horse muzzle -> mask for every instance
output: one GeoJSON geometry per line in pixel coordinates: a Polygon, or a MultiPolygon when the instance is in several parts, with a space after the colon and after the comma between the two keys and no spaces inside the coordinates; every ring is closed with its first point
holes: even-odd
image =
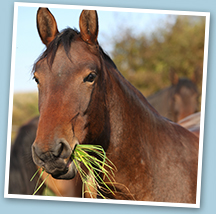
{"type": "Polygon", "coordinates": [[[43,169],[49,174],[51,174],[53,178],[60,179],[70,179],[74,178],[77,172],[75,165],[71,157],[73,150],[78,142],[73,142],[73,147],[71,148],[70,144],[64,139],[57,139],[55,143],[54,143],[51,148],[49,145],[49,149],[45,149],[44,147],[39,147],[40,143],[36,141],[33,143],[32,148],[32,156],[34,163],[43,169]]]}

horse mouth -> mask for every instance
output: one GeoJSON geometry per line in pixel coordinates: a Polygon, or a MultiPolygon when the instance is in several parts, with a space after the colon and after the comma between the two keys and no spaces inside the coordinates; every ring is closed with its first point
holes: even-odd
{"type": "Polygon", "coordinates": [[[72,179],[76,176],[77,172],[77,170],[73,160],[73,153],[76,147],[77,142],[72,150],[71,148],[68,153],[64,153],[68,155],[67,159],[65,156],[59,157],[54,157],[54,155],[51,156],[48,152],[41,155],[37,155],[39,154],[34,150],[36,150],[34,146],[32,146],[32,155],[34,163],[38,166],[42,168],[55,179],[65,179],[67,180],[72,179]]]}
{"type": "Polygon", "coordinates": [[[72,157],[70,157],[67,163],[66,167],[69,168],[72,163],[73,159],[72,161],[72,157]]]}
{"type": "Polygon", "coordinates": [[[61,171],[57,171],[53,173],[51,173],[52,177],[56,179],[73,179],[77,173],[77,170],[75,165],[73,161],[72,155],[76,147],[76,145],[75,145],[73,150],[72,153],[68,159],[68,160],[66,164],[65,170],[61,171]]]}
{"type": "Polygon", "coordinates": [[[52,177],[56,179],[63,179],[67,180],[72,179],[76,176],[77,172],[77,170],[73,161],[72,162],[72,158],[69,158],[69,159],[66,166],[65,170],[61,171],[57,171],[53,173],[51,173],[52,177]]]}

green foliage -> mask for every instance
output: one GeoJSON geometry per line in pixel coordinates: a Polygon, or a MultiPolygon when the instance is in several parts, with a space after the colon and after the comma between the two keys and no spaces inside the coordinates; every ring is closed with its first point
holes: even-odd
{"type": "Polygon", "coordinates": [[[167,21],[165,24],[158,27],[149,35],[145,34],[141,34],[137,36],[133,33],[133,29],[128,29],[124,31],[121,31],[121,38],[118,37],[114,38],[114,48],[112,52],[112,57],[121,73],[136,87],[146,96],[150,95],[163,88],[170,85],[169,73],[170,69],[174,69],[178,75],[190,78],[193,78],[195,70],[199,70],[201,72],[196,77],[199,81],[198,86],[201,91],[201,85],[203,62],[205,27],[205,17],[183,16],[178,16],[173,24],[168,20],[174,17],[168,16],[167,21]]]}

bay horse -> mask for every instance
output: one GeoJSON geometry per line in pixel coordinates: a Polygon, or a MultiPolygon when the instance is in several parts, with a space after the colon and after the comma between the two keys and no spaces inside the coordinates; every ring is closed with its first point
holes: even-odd
{"type": "MultiPolygon", "coordinates": [[[[198,101],[199,95],[198,90],[196,84],[196,77],[193,77],[190,79],[183,77],[179,78],[177,74],[175,73],[173,69],[171,69],[170,74],[171,86],[167,87],[152,95],[148,97],[147,98],[148,102],[163,116],[166,117],[174,122],[177,122],[190,115],[197,112],[198,110],[198,101]]],[[[195,69],[194,74],[194,76],[198,75],[197,73],[197,69],[195,69]]]]}
{"type": "Polygon", "coordinates": [[[32,147],[32,156],[35,164],[43,168],[56,179],[73,179],[77,171],[71,156],[76,144],[84,144],[101,145],[106,152],[107,156],[118,169],[114,172],[115,184],[115,195],[104,190],[103,195],[107,198],[129,200],[186,203],[196,203],[197,172],[198,164],[198,138],[193,134],[179,125],[169,121],[163,117],[149,104],[144,96],[122,76],[111,59],[103,50],[97,41],[98,31],[98,19],[97,12],[93,10],[83,10],[79,19],[80,32],[74,29],[67,28],[59,32],[55,18],[47,8],[39,8],[37,12],[37,29],[42,42],[46,45],[46,49],[35,63],[33,69],[34,78],[38,86],[39,96],[39,109],[40,115],[36,137],[32,147]]]}
{"type": "MultiPolygon", "coordinates": [[[[35,164],[32,159],[31,151],[31,147],[35,139],[38,123],[39,117],[35,117],[20,127],[18,133],[12,146],[10,160],[9,186],[8,193],[13,194],[31,195],[34,193],[40,173],[38,173],[32,181],[30,181],[33,175],[34,175],[38,168],[35,164]]],[[[76,178],[72,180],[58,180],[53,178],[49,176],[45,183],[39,190],[36,194],[39,195],[46,194],[45,187],[48,187],[56,196],[73,197],[81,197],[82,195],[81,188],[82,184],[80,179],[77,175],[76,178]]],[[[44,173],[38,185],[39,186],[42,181],[48,174],[44,173]]]]}

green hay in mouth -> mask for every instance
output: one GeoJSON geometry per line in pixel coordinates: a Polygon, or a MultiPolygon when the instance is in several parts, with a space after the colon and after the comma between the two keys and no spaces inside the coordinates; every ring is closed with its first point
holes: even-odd
{"type": "MultiPolygon", "coordinates": [[[[102,198],[106,198],[105,197],[102,192],[115,195],[114,178],[114,171],[116,169],[112,162],[106,157],[106,153],[100,145],[85,145],[77,144],[71,156],[77,170],[83,183],[82,192],[82,198],[86,192],[93,198],[98,196],[97,195],[101,196],[102,198]],[[81,165],[82,163],[85,169],[85,171],[81,165]],[[106,178],[107,182],[104,181],[106,178]]],[[[38,179],[33,195],[35,195],[45,182],[49,175],[48,174],[39,186],[38,185],[40,180],[45,170],[43,169],[38,179]]],[[[38,169],[31,179],[32,181],[40,169],[38,169]]]]}
{"type": "Polygon", "coordinates": [[[79,145],[81,144],[77,145],[73,152],[72,157],[74,163],[77,169],[83,183],[82,194],[83,198],[85,193],[89,193],[91,197],[95,197],[99,194],[102,198],[106,198],[105,197],[101,191],[102,190],[103,192],[110,193],[114,195],[115,188],[113,182],[114,184],[114,179],[113,179],[115,167],[111,161],[106,157],[106,153],[100,145],[79,145]],[[87,172],[81,168],[80,163],[84,165],[87,170],[87,172]],[[97,156],[98,157],[96,157],[90,154],[92,153],[97,156]],[[103,181],[106,179],[108,182],[103,181]],[[86,187],[86,190],[83,188],[86,187]]]}
{"type": "MultiPolygon", "coordinates": [[[[44,168],[41,172],[36,184],[33,195],[35,195],[39,190],[45,182],[47,179],[49,175],[49,173],[45,178],[41,183],[39,186],[39,182],[44,172],[44,168]]],[[[37,174],[41,168],[39,168],[32,177],[30,181],[32,181],[37,174]]]]}

